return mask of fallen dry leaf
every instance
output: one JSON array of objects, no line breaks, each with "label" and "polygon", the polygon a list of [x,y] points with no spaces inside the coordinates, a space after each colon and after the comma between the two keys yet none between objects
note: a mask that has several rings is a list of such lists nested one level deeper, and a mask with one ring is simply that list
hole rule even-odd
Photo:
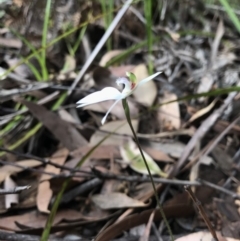
[{"label": "fallen dry leaf", "polygon": [[[104,230],[98,234],[95,240],[98,241],[108,241],[113,239],[125,231],[137,226],[147,223],[154,209],[150,209],[139,213],[129,215],[111,225]],[[179,200],[179,196],[170,200],[163,206],[163,210],[167,218],[180,217],[184,217],[188,216],[194,212],[194,209],[192,205],[188,200],[189,196],[184,193],[183,197]],[[158,221],[163,219],[158,209],[155,209],[155,212],[154,221]]]},{"label": "fallen dry leaf", "polygon": [[173,163],[175,161],[165,153],[159,150],[153,149],[155,148],[148,147],[144,147],[146,146],[142,147],[144,151],[148,154],[155,160],[161,162]]},{"label": "fallen dry leaf", "polygon": [[125,51],[123,50],[114,50],[110,51],[106,52],[107,53],[103,55],[99,63],[100,66],[105,66],[107,63],[109,61],[113,58],[122,53],[123,52]]},{"label": "fallen dry leaf", "polygon": [[[177,130],[179,129],[181,125],[180,114],[179,104],[177,101],[169,104],[159,106],[158,118],[160,122],[161,128],[164,130],[171,130],[175,129]],[[177,98],[177,96],[173,93],[169,93],[165,92],[164,95],[164,97],[160,99],[160,103],[164,103],[178,99]]]},{"label": "fallen dry leaf", "polygon": [[6,177],[16,173],[18,173],[24,170],[24,168],[28,168],[27,167],[31,168],[36,167],[42,165],[42,162],[41,162],[37,160],[31,159],[27,159],[29,160],[24,160],[16,162],[16,164],[23,167],[23,168],[10,165],[6,165],[0,168],[0,183],[4,181]]},{"label": "fallen dry leaf", "polygon": [[122,77],[126,76],[126,72],[130,72],[134,69],[135,65],[121,65],[123,66],[119,66],[109,67],[110,72],[111,70],[112,75],[116,76],[117,77]]},{"label": "fallen dry leaf", "polygon": [[[156,85],[153,80],[146,82],[145,84],[137,87],[137,88],[133,93],[133,95],[137,101],[138,102],[146,106],[152,106],[152,105],[156,98],[157,94],[157,89]],[[148,77],[149,76],[147,68],[145,64],[139,64],[141,65],[137,65],[131,72],[135,74],[137,81],[138,82]]]},{"label": "fallen dry leaf", "polygon": [[202,109],[198,111],[194,114],[193,114],[189,120],[188,119],[188,123],[190,123],[194,121],[202,116],[206,114],[210,111],[212,110],[212,109],[215,105],[217,101],[216,98],[214,101],[209,104],[209,105]]},{"label": "fallen dry leaf", "polygon": [[149,240],[149,236],[151,231],[152,223],[153,225],[153,220],[155,213],[156,212],[152,212],[152,214],[151,214],[147,224],[145,230],[143,234],[139,239],[139,241],[147,241]]},{"label": "fallen dry leaf", "polygon": [[[121,146],[120,147],[120,152],[122,156],[124,164],[125,163],[126,163],[135,171],[142,174],[149,175],[144,161],[141,155],[140,151],[137,147],[135,143],[131,140],[128,141],[128,142]],[[158,165],[155,162],[148,154],[143,151],[143,153],[149,168],[152,175],[155,175],[166,176],[166,174],[162,172],[162,171]]]},{"label": "fallen dry leaf", "polygon": [[[214,80],[214,76],[210,73],[207,73],[201,78],[199,86],[197,90],[197,94],[198,93],[208,92],[211,88],[213,84],[215,79]],[[205,99],[205,97],[200,97],[198,100],[198,101],[203,102]]]},{"label": "fallen dry leaf", "polygon": [[[49,213],[48,206],[52,197],[52,191],[50,187],[50,182],[48,181],[51,177],[51,176],[44,174],[41,177],[40,182],[38,187],[37,198],[37,206],[39,211],[45,213]],[[61,148],[63,149],[60,149],[56,152],[53,155],[50,159],[52,162],[57,164],[62,165],[64,164],[69,153],[69,151],[65,148]],[[44,171],[56,174],[56,175],[60,173],[61,169],[53,166],[53,165],[48,164],[45,168]]]},{"label": "fallen dry leaf", "polygon": [[43,106],[38,105],[32,102],[27,101],[25,100],[21,100],[20,102],[25,105],[30,111],[43,125],[47,127],[60,142],[71,151],[75,150],[76,149],[80,146],[86,145],[88,143],[87,142],[74,126],[69,123],[64,121],[57,115],[51,111],[48,110]]},{"label": "fallen dry leaf", "polygon": [[[98,66],[93,70],[92,77],[94,81],[95,86],[100,89],[107,87],[112,87],[119,88],[117,84],[116,83],[116,76],[113,75],[109,69],[104,67]],[[124,74],[125,76],[125,73]]]},{"label": "fallen dry leaf", "polygon": [[[103,145],[113,145],[118,146],[123,144],[124,140],[129,139],[124,137],[123,135],[133,136],[132,132],[126,120],[121,120],[119,121],[115,121],[109,122],[104,125],[100,127],[100,131],[96,131],[92,136],[90,140],[90,146],[94,146],[96,144],[105,137],[105,136],[114,131],[117,135],[113,135],[104,141]],[[132,120],[132,124],[135,131],[137,130],[138,126],[138,120]],[[116,130],[119,126],[120,128]],[[108,133],[103,133],[106,132]]]},{"label": "fallen dry leaf", "polygon": [[92,201],[98,206],[102,209],[107,209],[126,208],[141,207],[145,207],[148,205],[142,202],[131,198],[126,195],[127,194],[122,193],[112,192],[113,193],[101,194],[93,195],[92,197]]},{"label": "fallen dry leaf", "polygon": [[[206,231],[200,231],[195,233],[194,233],[184,236],[180,238],[176,239],[176,241],[212,241],[213,239],[213,238],[210,232]],[[220,232],[216,232],[219,241],[238,241],[238,239],[229,238],[227,237],[223,237]]]},{"label": "fallen dry leaf", "polygon": [[79,122],[75,119],[74,118],[69,112],[64,109],[60,109],[58,112],[58,113],[62,120],[63,120],[70,123],[75,124],[79,124]]},{"label": "fallen dry leaf", "polygon": [[[168,155],[173,158],[177,158],[176,159],[180,158],[186,146],[183,143],[175,141],[176,142],[168,143],[161,143],[149,142],[149,146],[150,144],[151,148],[153,148],[162,152]],[[204,155],[202,156],[201,156],[199,161],[201,161],[201,163],[208,163],[213,162],[213,161],[212,157]],[[192,154],[189,158],[190,161],[193,157]]]},{"label": "fallen dry leaf", "polygon": [[[119,149],[115,146],[111,145],[106,145],[108,146],[100,146],[92,153],[90,158],[95,159],[108,159],[111,157],[118,158],[122,157],[120,155]],[[80,147],[76,150],[70,153],[71,156],[79,158],[83,157],[88,152],[89,152],[92,147],[88,146],[83,146],[85,147]]]},{"label": "fallen dry leaf", "polygon": [[[6,217],[2,217],[0,220],[0,228],[3,229],[15,231],[19,231],[22,229],[19,227],[23,226],[30,229],[35,228],[43,228],[45,225],[48,216],[44,214],[42,214],[37,211],[31,211],[33,212],[29,212],[22,214],[11,216]],[[102,217],[96,217],[88,215],[89,216],[85,216],[81,213],[77,211],[68,209],[63,209],[65,210],[60,210],[57,212],[53,222],[53,225],[59,224],[60,222],[65,221],[77,221],[81,220],[90,221],[94,221],[99,219]]]}]

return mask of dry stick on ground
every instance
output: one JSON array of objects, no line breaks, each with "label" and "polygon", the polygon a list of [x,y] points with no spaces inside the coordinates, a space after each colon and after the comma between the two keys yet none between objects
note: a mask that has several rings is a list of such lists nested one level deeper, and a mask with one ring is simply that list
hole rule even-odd
[{"label": "dry stick on ground", "polygon": [[11,162],[0,160],[0,164],[13,166],[22,169],[22,171],[31,171],[36,173],[45,174],[56,178],[63,177],[67,178],[68,177],[85,177],[85,178],[89,177],[93,177],[93,176],[90,172],[84,171],[83,170],[83,174],[87,174],[85,175],[76,175],[61,173],[63,174],[56,174],[51,172],[47,172],[42,170],[39,170],[35,168],[30,167],[26,167],[22,165],[16,164],[18,163]]},{"label": "dry stick on ground", "polygon": [[182,170],[183,171],[184,171],[197,162],[197,159],[198,161],[200,157],[206,156],[211,153],[211,152],[222,139],[235,125],[237,121],[238,122],[240,118],[240,116],[239,116],[230,124],[215,138],[211,141],[210,141],[208,145],[193,158]]},{"label": "dry stick on ground", "polygon": [[[213,189],[217,190],[229,195],[234,198],[240,198],[240,195],[226,189],[220,186],[210,182],[200,179],[198,181],[194,181],[178,180],[174,180],[161,178],[157,178],[153,177],[153,181],[156,183],[184,186],[188,185],[189,186],[197,186],[204,185],[212,188]],[[149,177],[147,176],[133,176],[117,175],[113,173],[109,173],[103,172],[100,171],[95,168],[92,168],[92,171],[95,176],[101,179],[112,179],[124,181],[133,182],[137,182],[142,183],[151,181]]]},{"label": "dry stick on ground", "polygon": [[94,178],[82,184],[82,183],[77,186],[78,187],[73,188],[65,193],[63,195],[60,204],[65,204],[73,200],[75,197],[80,196],[85,193],[89,191],[91,191],[95,188],[102,184],[103,182],[102,180],[98,178]]},{"label": "dry stick on ground", "polygon": [[5,101],[10,100],[14,97],[19,96],[23,94],[27,94],[33,91],[40,90],[44,89],[49,87],[51,85],[48,83],[38,83],[34,84],[27,84],[25,88],[15,89],[5,90],[1,90],[0,102],[4,102]]},{"label": "dry stick on ground", "polygon": [[223,138],[233,127],[240,119],[240,116],[238,116],[232,123],[228,125],[226,129],[223,130],[223,132],[221,132],[217,138],[213,141],[211,145],[204,154],[204,156],[206,156],[212,152],[212,151],[216,146]]},{"label": "dry stick on ground", "polygon": [[179,171],[183,165],[184,165],[191,153],[197,142],[198,143],[212,127],[217,120],[223,113],[224,111],[234,98],[236,96],[237,92],[231,92],[225,100],[222,106],[213,112],[209,117],[205,119],[194,135],[188,143],[184,150],[183,154],[182,155],[173,169],[170,174],[170,177],[174,177]]},{"label": "dry stick on ground", "polygon": [[[61,168],[62,170],[66,170],[75,173],[85,173],[89,174],[90,173],[82,170],[78,170],[74,168],[70,168],[62,165],[60,165],[51,161],[51,160],[44,158],[43,158],[29,154],[25,154],[14,151],[1,147],[0,146],[0,151],[2,151],[10,153],[19,157],[21,157],[29,159],[34,159],[44,164],[51,165],[57,168]],[[2,160],[1,162],[3,162]]]},{"label": "dry stick on ground", "polygon": [[202,205],[201,204],[201,203],[196,197],[192,191],[190,187],[191,186],[185,186],[185,190],[186,190],[199,211],[199,212],[207,226],[210,232],[215,240],[218,241],[218,239],[215,231],[213,227],[204,210]]},{"label": "dry stick on ground", "polygon": [[[92,168],[92,172],[98,177],[102,179],[112,179],[125,181],[134,182],[149,182],[152,180],[147,176],[135,176],[117,175],[113,173],[109,173],[103,172],[100,171],[95,168]],[[153,181],[157,183],[169,184],[176,185],[183,185],[197,186],[201,185],[199,182],[195,181],[195,182],[180,180],[174,180],[161,178],[157,178],[153,177]]]},{"label": "dry stick on ground", "polygon": [[198,179],[199,182],[204,185],[217,190],[222,192],[223,193],[224,193],[231,196],[233,198],[239,198],[240,200],[240,195],[229,190],[225,188],[212,183],[201,179]]}]

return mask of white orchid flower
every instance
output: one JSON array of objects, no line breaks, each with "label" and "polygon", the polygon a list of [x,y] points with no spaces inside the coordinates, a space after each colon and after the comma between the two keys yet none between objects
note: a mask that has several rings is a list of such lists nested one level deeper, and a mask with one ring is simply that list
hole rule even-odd
[{"label": "white orchid flower", "polygon": [[104,124],[108,115],[116,104],[121,100],[124,99],[129,96],[135,91],[137,87],[142,85],[147,82],[153,79],[162,72],[158,72],[140,81],[136,84],[135,80],[132,79],[136,77],[131,73],[127,72],[126,73],[130,80],[124,77],[119,78],[115,81],[119,87],[122,83],[124,86],[124,88],[122,92],[121,92],[117,89],[113,87],[108,87],[104,88],[100,91],[98,91],[88,95],[82,99],[77,102],[77,108],[82,107],[104,101],[111,100],[116,100],[106,113],[101,122],[103,124]]}]

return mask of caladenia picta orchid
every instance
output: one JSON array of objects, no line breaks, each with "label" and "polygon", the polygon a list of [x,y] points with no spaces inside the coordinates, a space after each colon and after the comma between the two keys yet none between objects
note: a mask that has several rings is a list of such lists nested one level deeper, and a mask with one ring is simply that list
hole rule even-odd
[{"label": "caladenia picta orchid", "polygon": [[173,241],[174,239],[171,229],[167,220],[159,199],[158,195],[149,166],[142,150],[138,139],[132,124],[130,114],[130,110],[128,105],[127,98],[129,96],[141,85],[153,79],[160,74],[160,71],[144,79],[137,83],[136,78],[134,74],[126,71],[126,75],[128,78],[124,77],[118,78],[116,82],[119,85],[123,84],[125,89],[121,92],[117,89],[113,87],[107,87],[99,91],[90,94],[77,102],[77,107],[83,107],[92,104],[108,100],[117,100],[113,104],[109,109],[102,120],[102,124],[104,124],[108,115],[115,105],[122,99],[122,104],[124,109],[127,121],[130,127],[134,137],[136,143],[139,149],[147,170],[150,177],[153,189],[158,206],[159,210],[171,237],[171,240]]},{"label": "caladenia picta orchid", "polygon": [[114,107],[119,101],[124,99],[131,95],[138,87],[149,81],[153,79],[161,73],[159,72],[158,72],[142,80],[137,83],[135,75],[129,72],[126,72],[126,76],[129,78],[124,77],[118,78],[116,81],[117,85],[119,86],[123,84],[124,88],[122,92],[121,92],[117,89],[113,87],[108,87],[104,88],[100,91],[97,91],[93,93],[88,95],[82,99],[77,102],[77,107],[82,107],[104,101],[109,100],[116,100],[109,109],[103,118],[101,122],[103,124],[104,124],[106,120],[108,115]]}]

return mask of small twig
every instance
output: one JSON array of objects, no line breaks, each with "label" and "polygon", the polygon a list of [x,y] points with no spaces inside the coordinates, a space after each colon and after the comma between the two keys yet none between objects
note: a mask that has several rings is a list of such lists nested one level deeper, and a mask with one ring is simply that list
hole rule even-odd
[{"label": "small twig", "polygon": [[212,143],[209,148],[208,148],[204,154],[204,156],[205,156],[209,155],[212,151],[217,145],[234,126],[240,119],[240,116],[238,116],[235,120],[226,127],[219,135]]},{"label": "small twig", "polygon": [[[14,151],[1,147],[0,146],[0,151],[2,151],[10,153],[19,157],[21,157],[29,159],[34,159],[46,165],[51,165],[57,168],[61,168],[60,169],[69,171],[73,173],[87,173],[88,175],[88,172],[74,168],[70,168],[62,165],[60,165],[51,161],[51,160],[44,158],[43,158],[29,154],[25,154]],[[2,161],[1,161],[2,163],[4,162]],[[10,165],[9,163],[8,165]]]},{"label": "small twig", "polygon": [[9,190],[4,189],[0,189],[0,195],[15,194],[17,194],[25,190],[27,190],[31,188],[31,186],[27,185],[29,186],[22,186],[16,187],[13,189],[7,189]]},{"label": "small twig", "polygon": [[229,195],[233,198],[239,198],[240,200],[240,195],[229,190],[225,188],[212,183],[204,180],[198,179],[198,181],[204,185],[212,188],[216,190],[221,191],[221,192]]},{"label": "small twig", "polygon": [[81,184],[74,188],[63,194],[60,204],[65,204],[73,200],[76,196],[80,196],[84,193],[89,192],[87,191],[92,190],[102,184],[103,182],[102,180],[98,178],[94,178],[82,184]]},{"label": "small twig", "polygon": [[17,167],[22,169],[22,171],[29,171],[41,174],[43,174],[48,175],[53,177],[51,178],[58,178],[62,177],[67,178],[75,177],[80,178],[94,177],[92,173],[85,171],[82,173],[86,175],[69,174],[65,173],[56,174],[52,172],[48,172],[41,170],[35,169],[37,168],[25,167],[23,166],[13,162],[11,162],[0,160],[0,164],[12,166]]},{"label": "small twig", "polygon": [[195,204],[200,214],[207,226],[214,239],[214,240],[218,241],[218,239],[215,231],[209,219],[206,214],[206,212],[205,212],[201,203],[196,197],[192,191],[190,187],[191,186],[185,186],[185,189],[188,193],[192,200]]},{"label": "small twig", "polygon": [[51,85],[47,83],[37,83],[35,84],[29,84],[25,86],[27,87],[20,89],[16,89],[6,90],[8,89],[1,90],[0,102],[3,102],[9,100],[14,97],[16,97],[22,94],[26,94],[30,92],[47,88]]},{"label": "small twig", "polygon": [[[112,179],[125,181],[134,182],[143,182],[141,183],[147,182],[151,182],[151,181],[150,177],[146,176],[133,176],[119,175],[119,176],[112,173],[104,173],[100,171],[95,168],[92,168],[93,173],[99,178],[104,179]],[[202,183],[196,181],[190,182],[192,181],[178,180],[174,180],[162,178],[157,178],[153,177],[153,181],[156,183],[170,184],[173,185],[181,185],[200,186],[201,184]]]}]

